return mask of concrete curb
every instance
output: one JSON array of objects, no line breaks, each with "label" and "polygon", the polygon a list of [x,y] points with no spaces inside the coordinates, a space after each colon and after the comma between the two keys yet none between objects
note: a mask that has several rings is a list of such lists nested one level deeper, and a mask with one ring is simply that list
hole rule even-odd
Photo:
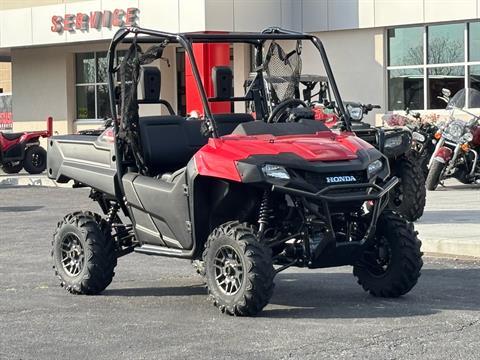
[{"label": "concrete curb", "polygon": [[28,187],[32,186],[43,187],[71,187],[71,184],[59,184],[54,181],[50,179],[45,175],[41,174],[37,175],[22,174],[14,175],[0,174],[0,188],[17,187]]},{"label": "concrete curb", "polygon": [[423,253],[438,254],[454,256],[480,258],[480,244],[478,240],[472,239],[473,240],[465,239],[426,239],[422,238],[422,249]]}]

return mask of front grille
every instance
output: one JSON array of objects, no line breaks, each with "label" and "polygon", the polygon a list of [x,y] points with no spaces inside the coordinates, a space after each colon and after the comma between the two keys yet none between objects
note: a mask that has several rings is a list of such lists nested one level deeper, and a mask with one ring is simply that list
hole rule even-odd
[{"label": "front grille", "polygon": [[[353,184],[364,183],[369,182],[365,171],[356,171],[352,172],[344,172],[326,173],[322,173],[306,172],[304,176],[305,181],[314,186],[319,190],[325,187],[333,185],[338,185]],[[353,190],[358,192],[358,189]]]}]

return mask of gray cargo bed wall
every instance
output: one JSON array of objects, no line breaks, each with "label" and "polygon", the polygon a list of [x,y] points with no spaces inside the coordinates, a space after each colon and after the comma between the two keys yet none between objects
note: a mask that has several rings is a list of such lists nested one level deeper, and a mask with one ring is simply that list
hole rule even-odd
[{"label": "gray cargo bed wall", "polygon": [[73,180],[113,196],[115,193],[114,188],[116,169],[114,159],[114,150],[113,143],[99,141],[97,136],[76,135],[53,136],[48,140],[47,166],[48,176],[58,182],[63,183]]}]

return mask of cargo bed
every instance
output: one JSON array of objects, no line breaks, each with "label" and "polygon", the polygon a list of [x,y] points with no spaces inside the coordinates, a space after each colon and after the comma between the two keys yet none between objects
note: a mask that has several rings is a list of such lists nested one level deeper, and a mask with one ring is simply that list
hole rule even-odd
[{"label": "cargo bed", "polygon": [[66,183],[71,180],[75,181],[78,185],[85,185],[93,188],[110,195],[114,195],[115,174],[116,174],[114,147],[112,142],[104,141],[102,137],[81,135],[62,135],[49,138],[48,143],[47,167],[48,177],[60,183]]}]

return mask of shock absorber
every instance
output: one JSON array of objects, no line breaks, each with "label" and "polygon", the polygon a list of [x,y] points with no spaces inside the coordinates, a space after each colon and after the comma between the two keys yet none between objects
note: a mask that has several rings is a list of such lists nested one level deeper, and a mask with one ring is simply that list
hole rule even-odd
[{"label": "shock absorber", "polygon": [[260,239],[263,238],[264,235],[269,223],[269,221],[272,217],[273,210],[270,208],[269,201],[269,192],[265,191],[262,197],[262,199],[259,210],[259,215],[258,220],[259,228],[258,235]]},{"label": "shock absorber", "polygon": [[106,220],[109,225],[112,225],[117,215],[120,205],[116,202],[114,202],[112,206],[110,208],[108,212]]}]

